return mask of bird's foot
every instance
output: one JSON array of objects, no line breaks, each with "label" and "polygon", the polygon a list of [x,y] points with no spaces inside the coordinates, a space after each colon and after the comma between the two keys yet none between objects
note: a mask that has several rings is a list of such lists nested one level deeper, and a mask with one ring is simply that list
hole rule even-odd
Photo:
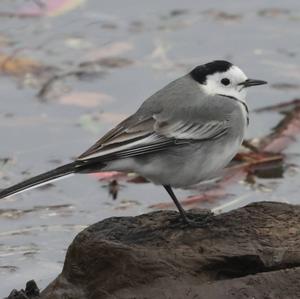
[{"label": "bird's foot", "polygon": [[212,219],[213,215],[211,212],[207,211],[201,211],[201,213],[190,212],[185,214],[185,217],[182,217],[182,215],[179,215],[175,218],[170,221],[171,226],[179,226],[188,228],[192,227],[199,228],[204,227],[210,224]]}]

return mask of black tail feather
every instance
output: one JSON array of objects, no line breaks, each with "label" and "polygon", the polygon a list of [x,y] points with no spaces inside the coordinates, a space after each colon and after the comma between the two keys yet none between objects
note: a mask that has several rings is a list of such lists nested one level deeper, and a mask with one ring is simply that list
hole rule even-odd
[{"label": "black tail feather", "polygon": [[1,190],[0,191],[0,199],[23,191],[39,185],[42,185],[44,183],[51,182],[51,181],[67,175],[70,174],[77,172],[78,164],[78,162],[71,162],[73,163],[66,164],[62,166],[47,172],[41,174],[26,180],[22,182],[5,189]]}]

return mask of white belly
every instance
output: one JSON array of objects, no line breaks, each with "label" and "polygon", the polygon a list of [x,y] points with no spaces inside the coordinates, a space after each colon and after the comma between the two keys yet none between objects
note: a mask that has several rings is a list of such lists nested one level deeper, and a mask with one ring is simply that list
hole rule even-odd
[{"label": "white belly", "polygon": [[242,140],[240,138],[230,142],[225,143],[221,140],[213,141],[191,146],[178,147],[169,151],[159,152],[144,157],[128,158],[110,162],[104,170],[111,170],[131,172],[135,172],[147,178],[155,184],[166,185],[170,185],[174,187],[187,187],[217,176],[220,172],[232,159],[239,149]]}]

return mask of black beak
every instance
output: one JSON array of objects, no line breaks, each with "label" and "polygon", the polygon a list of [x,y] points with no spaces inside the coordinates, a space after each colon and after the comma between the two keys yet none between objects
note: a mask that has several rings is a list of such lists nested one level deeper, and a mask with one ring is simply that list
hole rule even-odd
[{"label": "black beak", "polygon": [[250,79],[249,79],[245,80],[245,81],[238,84],[239,85],[243,86],[244,87],[249,87],[259,85],[267,84],[267,82],[262,80]]}]

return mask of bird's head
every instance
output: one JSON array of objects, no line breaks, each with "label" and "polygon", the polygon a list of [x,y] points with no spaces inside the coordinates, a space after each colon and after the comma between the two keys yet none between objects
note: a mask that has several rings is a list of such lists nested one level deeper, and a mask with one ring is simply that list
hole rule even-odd
[{"label": "bird's head", "polygon": [[240,68],[234,65],[229,62],[221,60],[217,60],[203,65],[198,66],[191,71],[190,74],[193,79],[198,82],[200,87],[205,94],[210,95],[220,95],[229,97],[233,97],[241,101],[245,101],[246,93],[248,87],[265,84],[268,82],[260,80],[253,79],[249,79]]}]

